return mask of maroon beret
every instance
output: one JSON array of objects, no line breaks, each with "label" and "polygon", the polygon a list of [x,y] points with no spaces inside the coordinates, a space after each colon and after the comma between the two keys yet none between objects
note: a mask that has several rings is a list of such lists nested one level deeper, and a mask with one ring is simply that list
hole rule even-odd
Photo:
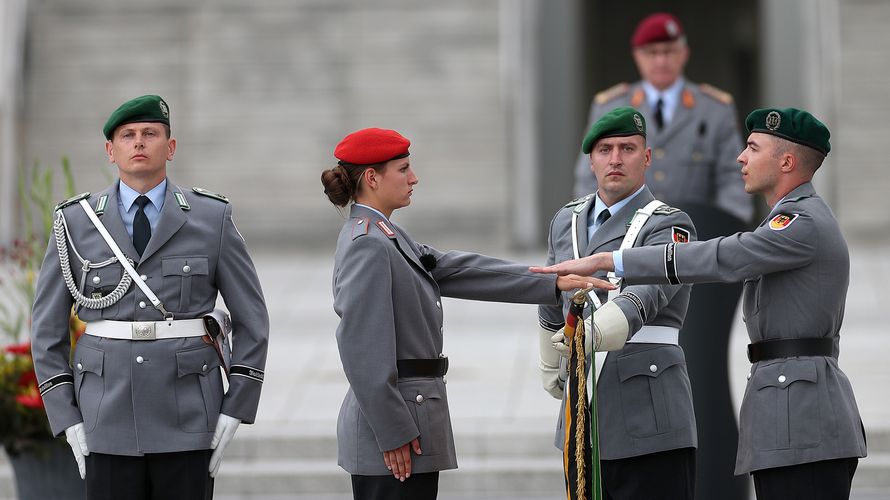
[{"label": "maroon beret", "polygon": [[684,35],[683,29],[678,19],[670,13],[655,13],[645,18],[640,22],[635,30],[631,39],[631,44],[634,49],[650,43],[672,41],[679,39]]},{"label": "maroon beret", "polygon": [[371,165],[409,156],[410,141],[396,131],[377,128],[365,128],[349,134],[343,138],[334,150],[334,156],[342,163],[361,165]]}]

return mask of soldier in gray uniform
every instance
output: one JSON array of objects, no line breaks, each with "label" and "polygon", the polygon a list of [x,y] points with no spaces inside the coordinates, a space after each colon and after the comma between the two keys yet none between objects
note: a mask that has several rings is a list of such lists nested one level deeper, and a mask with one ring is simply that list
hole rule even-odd
[{"label": "soldier in gray uniform", "polygon": [[340,164],[321,173],[326,195],[336,207],[352,206],[338,238],[333,275],[334,310],[341,319],[336,334],[341,360],[349,385],[337,422],[338,464],[351,474],[355,499],[436,499],[439,471],[457,468],[457,464],[444,379],[449,362],[442,353],[443,339],[442,295],[475,300],[556,304],[559,290],[570,290],[594,282],[607,286],[607,282],[575,276],[561,282],[530,273],[527,267],[487,256],[456,251],[442,252],[415,242],[409,234],[389,219],[394,210],[410,205],[412,190],[418,181],[408,160],[410,142],[396,131],[371,128],[348,134],[334,150]]},{"label": "soldier in gray uniform", "polygon": [[[609,351],[597,380],[597,413],[604,499],[694,499],[696,429],[691,390],[683,349],[677,344],[690,296],[690,285],[626,285],[609,301],[600,293],[603,305],[593,312],[593,328],[588,328],[588,350]],[[557,212],[550,225],[548,265],[597,252],[627,247],[691,241],[696,235],[688,215],[656,200],[643,182],[652,152],[646,146],[646,123],[637,110],[625,106],[611,111],[600,118],[586,135],[582,147],[599,182],[599,191],[571,202]],[[562,402],[555,443],[562,449],[564,438],[564,380],[560,380],[560,353],[568,354],[562,331],[572,296],[563,294],[559,305],[539,305],[541,370],[545,389]]]},{"label": "soldier in gray uniform", "polygon": [[[183,190],[167,178],[166,163],[174,157],[176,142],[170,135],[169,108],[159,96],[147,95],[125,102],[110,117],[104,128],[109,161],[117,165],[121,179],[103,192],[76,196],[56,207],[54,229],[40,273],[32,316],[32,349],[35,368],[52,430],[57,435],[65,433],[77,460],[89,499],[211,499],[214,480],[222,454],[241,422],[252,423],[256,416],[266,356],[269,320],[260,284],[245,244],[232,219],[232,207],[224,197],[198,188]],[[227,391],[223,390],[221,365],[229,359],[219,354],[204,321],[213,310],[220,294],[231,312],[231,322],[221,324],[232,329],[232,348]],[[87,326],[72,355],[69,348],[68,322],[72,306]]]},{"label": "soldier in gray uniform", "polygon": [[[666,13],[656,13],[645,18],[638,25],[631,40],[633,56],[642,80],[633,84],[621,83],[597,94],[591,104],[587,129],[609,110],[622,106],[631,106],[641,111],[649,125],[647,141],[653,152],[652,165],[646,175],[646,184],[657,198],[670,204],[683,206],[689,203],[719,208],[746,223],[750,222],[753,211],[751,200],[744,190],[734,158],[741,147],[732,96],[712,86],[690,82],[683,77],[683,70],[690,55],[683,29],[676,17]],[[576,162],[574,191],[576,198],[596,191],[597,185],[586,155],[581,154]]]},{"label": "soldier in gray uniform", "polygon": [[683,245],[672,244],[602,253],[536,270],[561,273],[614,270],[629,283],[684,283],[744,281],[744,317],[751,342],[747,351],[752,365],[740,415],[740,430],[736,474],[752,473],[758,500],[798,498],[817,499],[847,498],[859,457],[867,456],[864,431],[850,382],[838,366],[839,337],[849,279],[849,256],[847,246],[831,209],[816,193],[810,181],[830,149],[828,128],[806,111],[790,108],[754,110],[747,118],[748,147],[739,155],[746,192],[763,194],[772,211],[755,231]]}]

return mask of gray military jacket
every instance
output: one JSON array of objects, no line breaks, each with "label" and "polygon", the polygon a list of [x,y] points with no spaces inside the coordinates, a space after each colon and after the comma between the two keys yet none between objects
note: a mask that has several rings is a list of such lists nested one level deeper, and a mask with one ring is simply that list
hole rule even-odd
[{"label": "gray military jacket", "polygon": [[[597,385],[598,397],[597,411],[601,459],[613,460],[682,448],[697,446],[697,435],[691,389],[683,350],[679,345],[643,343],[628,343],[621,350],[608,353]],[[682,328],[690,296],[690,286],[672,285],[637,285],[624,287],[614,301],[620,307],[628,321],[631,338],[644,325]],[[574,211],[579,209],[578,242],[587,242],[587,217],[594,204],[594,196],[590,195],[567,205],[557,212],[551,223],[547,265],[573,259],[571,220]],[[634,214],[655,198],[646,187],[598,229],[581,255],[618,249]],[[695,231],[690,219],[684,212],[665,206],[657,210],[642,228],[637,240],[638,246],[672,242],[676,230],[693,240]],[[543,327],[555,331],[562,327],[571,301],[571,293],[562,293],[559,305],[543,305],[539,307],[539,319]],[[555,441],[557,447],[562,448],[564,437],[564,399],[558,419]]]},{"label": "gray military jacket", "polygon": [[[646,183],[656,198],[670,204],[696,203],[719,208],[748,223],[753,215],[752,198],[745,192],[736,159],[743,146],[737,127],[737,118],[731,96],[705,84],[686,82],[672,119],[662,130],[658,130],[652,117],[653,113],[646,100],[640,82],[632,84],[620,84],[597,95],[591,105],[589,121],[584,133],[605,113],[619,106],[633,106],[643,114],[647,123],[647,143],[652,149],[652,164],[646,174]],[[590,168],[589,156],[580,153],[576,164],[574,193],[578,197],[597,191],[596,180]]]},{"label": "gray military jacket", "polygon": [[[257,411],[266,356],[269,321],[261,287],[243,239],[232,222],[232,207],[227,202],[181,189],[168,181],[165,202],[151,238],[140,259],[126,230],[118,209],[118,183],[87,199],[94,208],[103,195],[106,201],[101,220],[124,254],[136,262],[135,267],[175,319],[196,319],[213,310],[220,293],[231,314],[233,325],[232,374],[228,391],[224,395],[217,354],[198,337],[142,341],[112,339],[83,335],[78,342],[69,366],[68,320],[73,301],[61,274],[56,241],[51,237],[40,273],[32,315],[32,349],[35,367],[53,434],[57,435],[73,424],[83,421],[89,450],[105,454],[130,455],[208,449],[220,412],[252,424]],[[124,271],[119,263],[88,271],[82,284],[81,267],[73,249],[84,259],[97,264],[114,255],[79,204],[72,203],[62,208],[70,234],[68,247],[74,279],[88,297],[94,294],[106,295],[118,284]],[[95,320],[138,321],[161,321],[163,317],[134,283],[118,302],[102,310],[78,308],[79,317],[88,323]],[[173,196],[182,194],[183,204]]]},{"label": "gray military jacket", "polygon": [[833,356],[807,356],[761,361],[752,366],[740,413],[740,428],[736,474],[815,461],[866,455],[864,432],[851,385],[838,365],[839,339],[849,279],[849,255],[845,240],[830,208],[815,192],[811,183],[804,183],[791,192],[773,208],[766,220],[755,231],[683,245],[665,245],[623,251],[624,277],[630,283],[684,283],[744,281],[743,312],[748,333],[752,342],[775,339],[832,338],[834,342]]},{"label": "gray military jacket", "polygon": [[[427,359],[440,357],[443,345],[443,327],[442,296],[479,300],[524,303],[556,303],[558,290],[552,276],[547,279],[529,272],[527,266],[477,254],[453,251],[444,253],[413,241],[406,232],[374,211],[361,206],[352,206],[351,215],[340,232],[335,256],[333,282],[334,310],[341,319],[336,334],[342,364],[350,386],[341,407],[337,426],[339,465],[353,475],[388,475],[381,452],[397,448],[419,437],[422,455],[412,455],[412,472],[421,473],[457,468],[457,464],[445,386],[442,378],[398,378],[396,361],[404,359]],[[428,263],[435,258],[435,267],[427,272],[420,257]]]}]

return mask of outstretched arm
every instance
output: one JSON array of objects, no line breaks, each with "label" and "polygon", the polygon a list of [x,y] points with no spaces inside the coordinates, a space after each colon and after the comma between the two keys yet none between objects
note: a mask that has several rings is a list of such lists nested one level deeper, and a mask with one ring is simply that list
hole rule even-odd
[{"label": "outstretched arm", "polygon": [[[569,260],[549,266],[539,267],[530,267],[530,271],[537,273],[552,274],[557,274],[561,276],[567,276],[571,274],[579,275],[590,276],[600,271],[614,271],[614,264],[612,252],[602,252],[578,259]],[[598,288],[611,289],[600,284],[605,282],[591,278],[584,278],[591,281]]]}]

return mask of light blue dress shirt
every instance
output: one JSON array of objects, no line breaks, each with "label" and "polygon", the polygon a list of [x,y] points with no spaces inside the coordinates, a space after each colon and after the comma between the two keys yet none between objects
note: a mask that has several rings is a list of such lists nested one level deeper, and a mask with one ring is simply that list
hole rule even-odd
[{"label": "light blue dress shirt", "polygon": [[[135,199],[142,194],[128,186],[121,180],[119,184],[118,208],[126,229],[132,239],[133,233],[133,227],[134,219],[139,206],[135,204]],[[149,221],[153,234],[154,232],[165,200],[167,181],[166,177],[160,184],[153,188],[145,194],[151,202],[145,206],[144,211]]]},{"label": "light blue dress shirt", "polygon": [[591,240],[593,235],[600,225],[597,222],[599,214],[607,209],[612,214],[618,213],[625,206],[643,190],[645,186],[641,186],[638,190],[630,196],[616,203],[608,208],[596,193],[593,210],[590,211],[588,215],[588,242]]},{"label": "light blue dress shirt", "polygon": [[662,111],[665,126],[671,122],[679,102],[682,91],[686,81],[681,77],[672,85],[663,91],[660,91],[647,81],[643,81],[641,86],[644,91],[648,105],[654,115],[658,99],[661,98],[663,102]]}]

